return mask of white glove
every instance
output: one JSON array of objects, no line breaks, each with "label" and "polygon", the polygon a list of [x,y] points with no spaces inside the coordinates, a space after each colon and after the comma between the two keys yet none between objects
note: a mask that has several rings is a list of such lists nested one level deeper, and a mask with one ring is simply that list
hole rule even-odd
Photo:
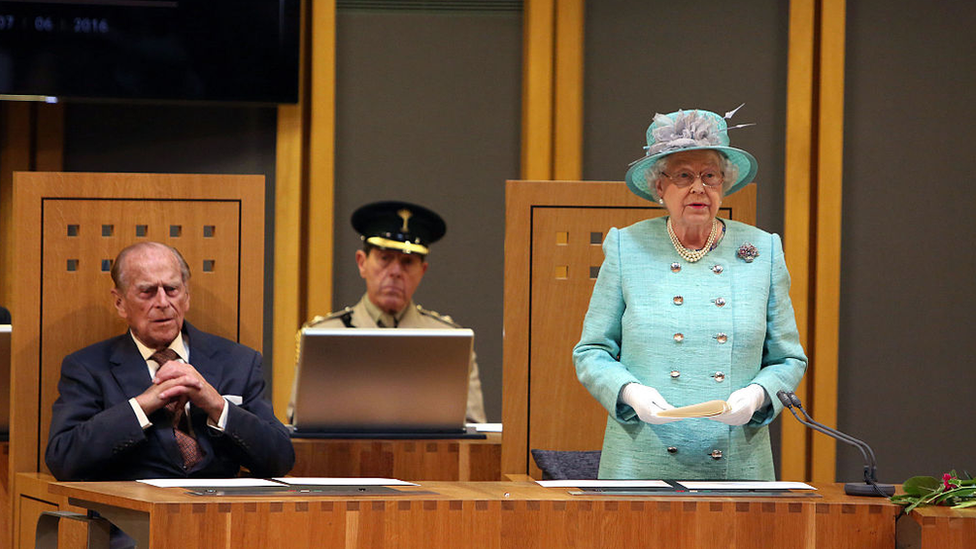
[{"label": "white glove", "polygon": [[730,396],[727,401],[731,411],[708,418],[730,425],[745,425],[750,421],[754,413],[762,407],[766,399],[766,392],[759,384],[751,384],[743,388],[733,392]]},{"label": "white glove", "polygon": [[641,421],[651,424],[664,424],[679,420],[681,418],[674,418],[658,417],[657,412],[674,408],[660,394],[656,389],[636,383],[630,383],[625,385],[620,394],[620,400],[634,409]]}]

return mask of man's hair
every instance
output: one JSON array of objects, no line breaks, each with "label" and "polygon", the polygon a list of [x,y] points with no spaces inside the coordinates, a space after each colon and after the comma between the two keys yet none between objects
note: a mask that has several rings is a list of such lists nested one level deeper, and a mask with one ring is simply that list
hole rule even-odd
[{"label": "man's hair", "polygon": [[133,252],[149,248],[164,249],[172,253],[179,263],[182,281],[186,284],[189,280],[191,276],[189,266],[181,254],[176,248],[157,242],[141,242],[128,246],[120,251],[113,263],[110,273],[116,289],[123,290],[127,287],[127,282],[123,265],[128,255]]}]

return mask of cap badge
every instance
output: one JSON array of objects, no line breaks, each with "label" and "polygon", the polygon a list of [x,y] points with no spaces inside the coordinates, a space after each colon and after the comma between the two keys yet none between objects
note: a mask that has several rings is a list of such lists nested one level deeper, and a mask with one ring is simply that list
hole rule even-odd
[{"label": "cap badge", "polygon": [[413,216],[412,212],[408,209],[405,208],[398,211],[397,214],[403,221],[402,228],[401,226],[401,231],[405,233],[409,231],[408,224],[408,220]]}]

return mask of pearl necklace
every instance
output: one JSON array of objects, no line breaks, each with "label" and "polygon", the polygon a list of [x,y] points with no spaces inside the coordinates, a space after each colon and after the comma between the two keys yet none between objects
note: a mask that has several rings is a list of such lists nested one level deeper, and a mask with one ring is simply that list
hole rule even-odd
[{"label": "pearl necklace", "polygon": [[692,263],[696,262],[703,258],[711,249],[719,232],[718,229],[719,224],[713,218],[711,231],[704,247],[698,250],[690,250],[682,245],[674,232],[671,218],[669,217],[667,223],[667,228],[670,239],[677,253],[684,259]]}]

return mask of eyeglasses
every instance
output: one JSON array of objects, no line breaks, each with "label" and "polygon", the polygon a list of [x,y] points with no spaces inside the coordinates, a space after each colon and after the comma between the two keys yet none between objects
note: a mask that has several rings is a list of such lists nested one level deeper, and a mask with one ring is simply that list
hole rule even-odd
[{"label": "eyeglasses", "polygon": [[724,182],[724,176],[720,171],[706,170],[697,174],[693,172],[685,170],[676,173],[672,175],[665,172],[660,172],[670,179],[674,185],[680,188],[686,188],[694,184],[696,180],[700,179],[705,187],[714,189],[722,186]]}]

